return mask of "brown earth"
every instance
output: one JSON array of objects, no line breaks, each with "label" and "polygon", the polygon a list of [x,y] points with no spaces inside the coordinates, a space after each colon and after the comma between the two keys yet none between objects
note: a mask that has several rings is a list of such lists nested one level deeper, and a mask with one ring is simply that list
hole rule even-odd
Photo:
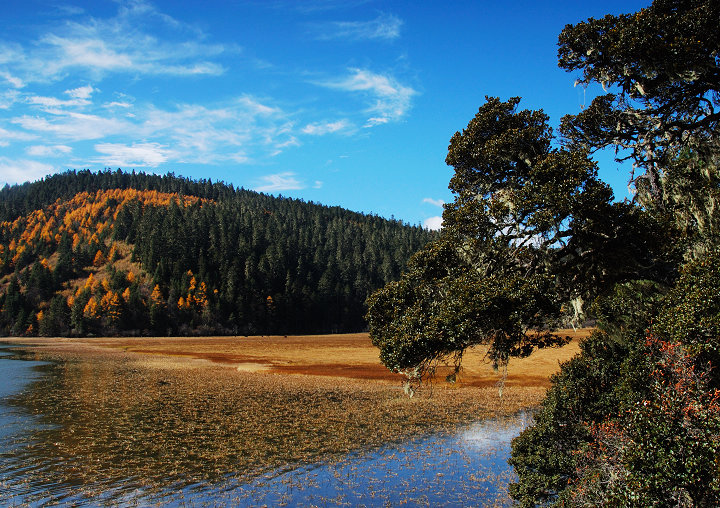
[{"label": "brown earth", "polygon": [[[241,372],[332,377],[350,380],[372,380],[385,384],[400,384],[403,375],[391,373],[378,359],[378,350],[371,343],[367,333],[347,334],[299,336],[199,337],[83,338],[10,338],[3,341],[31,345],[63,355],[83,355],[93,352],[129,356],[148,367],[175,368],[194,368],[202,365],[231,368]],[[529,358],[511,360],[505,382],[506,387],[520,387],[532,389],[537,392],[537,403],[550,383],[549,377],[559,370],[560,363],[568,360],[577,353],[579,340],[589,335],[593,329],[562,330],[573,339],[564,347],[536,351]],[[445,376],[453,371],[451,367],[440,365],[432,382],[435,388],[494,387],[502,375],[493,369],[486,357],[487,347],[479,346],[465,352],[461,371],[454,385],[445,382]]]},{"label": "brown earth", "polygon": [[[547,391],[549,376],[578,351],[578,341],[591,330],[569,331],[574,340],[562,348],[542,350],[525,359],[511,361],[502,397],[496,385],[500,377],[485,358],[485,348],[474,348],[463,355],[463,369],[454,385],[444,380],[451,367],[439,367],[435,379],[408,398],[401,388],[403,376],[390,373],[380,362],[367,334],[273,337],[84,338],[2,338],[1,342],[13,343],[29,359],[59,361],[49,374],[33,383],[15,401],[30,414],[42,415],[48,427],[28,452],[27,463],[41,463],[53,457],[53,476],[83,494],[115,479],[135,478],[146,488],[224,479],[230,474],[242,482],[293,465],[349,460],[350,453],[361,453],[430,432],[450,431],[486,418],[509,415],[538,405]],[[32,481],[45,482],[45,468],[38,467]]]}]

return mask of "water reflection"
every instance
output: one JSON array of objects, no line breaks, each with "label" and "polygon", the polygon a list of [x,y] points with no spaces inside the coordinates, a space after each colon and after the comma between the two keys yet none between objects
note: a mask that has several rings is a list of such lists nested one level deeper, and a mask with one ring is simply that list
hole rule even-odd
[{"label": "water reflection", "polygon": [[528,413],[522,413],[514,417],[493,419],[474,425],[459,433],[441,433],[408,442],[401,445],[385,447],[377,451],[357,455],[336,463],[298,469],[278,476],[261,479],[233,490],[227,500],[234,505],[303,506],[393,506],[399,505],[460,507],[467,506],[506,506],[512,504],[507,494],[507,485],[517,477],[507,463],[510,453],[510,440],[532,421]]},{"label": "water reflection", "polygon": [[133,505],[157,503],[174,505],[221,504],[395,504],[403,502],[457,505],[482,495],[500,496],[510,474],[506,462],[510,437],[517,434],[522,421],[499,421],[469,428],[461,434],[437,434],[389,446],[447,424],[448,428],[481,414],[483,409],[470,399],[447,404],[436,399],[406,399],[374,383],[338,385],[337,381],[267,375],[257,376],[232,370],[192,369],[149,369],[128,358],[109,360],[101,356],[92,359],[44,363],[29,360],[45,358],[32,351],[0,358],[2,435],[0,455],[0,505],[24,503],[39,505],[48,503]]}]

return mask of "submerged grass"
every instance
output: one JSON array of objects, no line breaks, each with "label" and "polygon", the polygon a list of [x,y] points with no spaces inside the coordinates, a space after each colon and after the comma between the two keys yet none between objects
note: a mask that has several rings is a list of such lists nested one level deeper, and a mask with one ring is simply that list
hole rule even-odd
[{"label": "submerged grass", "polygon": [[[348,474],[344,460],[351,454],[371,453],[387,445],[441,431],[449,432],[467,424],[537,404],[546,389],[541,385],[508,385],[501,399],[493,386],[438,384],[410,398],[404,396],[398,381],[377,378],[371,368],[357,370],[349,377],[317,375],[318,364],[332,370],[333,358],[353,363],[351,344],[343,343],[342,353],[309,341],[304,353],[294,346],[295,363],[279,354],[280,364],[259,357],[254,364],[270,366],[265,372],[251,372],[236,365],[247,365],[252,347],[234,362],[211,363],[201,356],[214,354],[206,344],[192,355],[178,354],[193,343],[183,340],[181,349],[170,341],[154,344],[137,342],[108,344],[98,340],[86,342],[63,342],[27,349],[27,356],[54,362],[44,368],[48,373],[8,401],[15,408],[38,416],[41,424],[4,461],[2,480],[7,488],[0,495],[0,503],[22,502],[37,503],[137,496],[161,500],[173,492],[222,484],[244,485],[310,464],[337,464],[336,470]],[[364,363],[366,351],[364,341],[355,351]],[[154,348],[165,351],[162,355],[147,353]],[[290,367],[305,374],[285,374]],[[222,349],[222,341],[212,347]]]}]

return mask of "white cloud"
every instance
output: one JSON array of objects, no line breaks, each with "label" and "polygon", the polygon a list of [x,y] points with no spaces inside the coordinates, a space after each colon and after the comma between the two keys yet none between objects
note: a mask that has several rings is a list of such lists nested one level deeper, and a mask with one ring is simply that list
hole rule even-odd
[{"label": "white cloud", "polygon": [[0,109],[8,109],[20,100],[21,100],[21,94],[16,90],[7,90],[0,93]]},{"label": "white cloud", "polygon": [[0,71],[0,77],[6,81],[15,88],[21,88],[25,86],[23,80],[5,71]]},{"label": "white cloud", "polygon": [[287,147],[300,145],[292,133],[292,124],[287,121],[287,115],[278,108],[267,105],[249,96],[245,96],[216,107],[208,107],[197,105],[181,105],[174,111],[167,111],[154,108],[136,112],[143,120],[134,128],[135,135],[140,134],[145,138],[160,137],[169,141],[176,149],[183,162],[201,162],[205,163],[220,162],[224,160],[237,160],[238,150],[242,153],[241,157],[243,162],[249,162],[247,150],[251,148],[258,151],[264,151],[272,156],[281,152]]},{"label": "white cloud", "polygon": [[65,94],[69,95],[75,99],[82,100],[89,100],[93,92],[98,91],[90,85],[85,86],[65,91]]},{"label": "white cloud", "polygon": [[37,136],[29,133],[18,131],[9,131],[0,127],[0,146],[8,146],[11,141],[30,141],[38,138]]},{"label": "white cloud", "polygon": [[15,160],[4,157],[0,157],[0,185],[20,183],[37,180],[43,177],[56,172],[56,168],[48,164],[30,160]]},{"label": "white cloud", "polygon": [[319,39],[324,40],[342,39],[353,40],[369,40],[378,39],[391,40],[400,37],[400,29],[403,23],[398,17],[390,14],[380,14],[376,19],[368,21],[336,22],[332,22],[322,27],[316,25],[316,29],[321,31],[318,36]]},{"label": "white cloud", "polygon": [[193,104],[180,104],[169,110],[145,104],[138,105],[127,102],[116,102],[95,107],[87,112],[74,111],[66,107],[81,104],[96,90],[83,87],[66,91],[73,99],[63,100],[50,97],[30,96],[25,102],[40,106],[40,111],[15,117],[9,120],[29,132],[11,133],[0,130],[0,144],[5,133],[6,145],[10,139],[32,139],[43,136],[45,145],[58,145],[81,141],[101,140],[110,144],[129,146],[142,140],[173,148],[162,153],[168,158],[164,162],[153,155],[132,158],[129,152],[119,153],[113,149],[117,161],[125,160],[150,165],[165,162],[221,163],[226,161],[249,163],[255,153],[272,156],[300,143],[295,135],[295,127],[288,114],[279,108],[251,96],[241,96],[213,106]]},{"label": "white cloud", "polygon": [[443,220],[441,216],[435,216],[429,218],[425,220],[423,225],[426,229],[433,230],[439,230],[442,226]]},{"label": "white cloud", "polygon": [[424,198],[422,203],[428,203],[438,207],[443,207],[445,203],[443,200],[438,200],[430,198]]},{"label": "white cloud", "polygon": [[279,11],[286,12],[292,10],[305,15],[320,12],[338,10],[345,10],[366,4],[373,0],[304,0],[300,2],[296,0],[262,0],[261,4],[269,6]]},{"label": "white cloud", "polygon": [[29,104],[42,106],[47,111],[55,112],[57,108],[74,106],[81,107],[91,104],[90,98],[93,92],[98,91],[91,86],[89,85],[73,89],[65,90],[65,94],[71,97],[70,99],[59,99],[54,97],[38,96],[30,96],[26,99]]},{"label": "white cloud", "polygon": [[290,190],[297,190],[304,189],[306,186],[298,180],[293,172],[285,172],[281,173],[268,175],[261,178],[262,183],[254,188],[259,192],[276,192]]},{"label": "white cloud", "polygon": [[104,155],[95,159],[95,162],[103,163],[108,166],[129,167],[127,166],[155,167],[169,160],[173,154],[172,151],[163,146],[156,143],[146,143],[134,144],[130,146],[118,143],[102,143],[95,145],[95,150]]},{"label": "white cloud", "polygon": [[324,135],[337,132],[348,129],[350,127],[350,123],[345,118],[334,122],[312,123],[305,126],[302,130],[303,134],[314,135]]},{"label": "white cloud", "polygon": [[26,152],[30,155],[36,157],[54,157],[71,153],[73,149],[69,146],[65,145],[54,145],[50,146],[42,145],[35,145],[27,147]]},{"label": "white cloud", "polygon": [[[224,67],[212,59],[224,53],[237,52],[238,48],[232,45],[212,44],[205,41],[205,34],[160,12],[144,1],[135,1],[130,3],[119,3],[117,15],[109,18],[96,18],[85,16],[50,28],[45,35],[26,47],[0,43],[0,64],[4,64],[7,69],[2,71],[0,77],[18,88],[34,81],[41,82],[55,81],[82,70],[91,78],[100,79],[110,73],[128,73],[140,75],[161,75],[188,76],[205,75],[216,76],[225,73]],[[163,31],[163,38],[158,37],[152,34]]]},{"label": "white cloud", "polygon": [[316,180],[313,185],[313,188],[318,189],[322,188],[324,182],[320,181],[321,180]]},{"label": "white cloud", "polygon": [[132,104],[128,102],[124,102],[114,101],[104,105],[103,107],[108,108],[128,108],[132,107]]},{"label": "white cloud", "polygon": [[410,87],[404,86],[391,76],[386,76],[363,69],[350,69],[350,75],[343,79],[321,83],[321,85],[331,88],[352,92],[363,92],[371,98],[372,102],[366,111],[375,115],[369,118],[366,123],[366,127],[370,127],[401,119],[409,110],[411,106],[411,99],[417,92]]},{"label": "white cloud", "polygon": [[133,126],[126,121],[113,118],[107,118],[95,115],[71,112],[66,113],[55,111],[59,116],[48,119],[43,117],[24,115],[11,121],[27,130],[48,134],[54,134],[58,139],[78,141],[98,139],[110,135],[132,132]]}]

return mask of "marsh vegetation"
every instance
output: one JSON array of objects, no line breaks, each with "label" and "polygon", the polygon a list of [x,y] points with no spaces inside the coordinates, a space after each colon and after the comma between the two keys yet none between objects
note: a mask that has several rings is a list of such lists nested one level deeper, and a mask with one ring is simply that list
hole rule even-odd
[{"label": "marsh vegetation", "polygon": [[[449,496],[483,496],[503,504],[504,489],[512,475],[506,463],[510,437],[520,431],[516,419],[497,420],[494,427],[477,427],[479,421],[515,414],[520,407],[536,404],[546,389],[518,371],[500,400],[494,384],[498,376],[482,359],[482,350],[468,364],[467,375],[454,385],[439,382],[421,390],[411,399],[403,395],[399,381],[368,355],[373,349],[366,334],[344,336],[219,338],[195,339],[132,339],[38,340],[34,345],[9,347],[3,362],[31,366],[23,375],[28,384],[3,396],[2,412],[25,423],[16,427],[0,457],[1,504],[86,503],[141,504],[237,502],[243,504],[309,502],[333,505],[347,502],[373,504],[411,500],[421,504]],[[341,373],[335,366],[342,359],[358,368]],[[574,351],[572,346],[555,352],[559,358]]]}]

